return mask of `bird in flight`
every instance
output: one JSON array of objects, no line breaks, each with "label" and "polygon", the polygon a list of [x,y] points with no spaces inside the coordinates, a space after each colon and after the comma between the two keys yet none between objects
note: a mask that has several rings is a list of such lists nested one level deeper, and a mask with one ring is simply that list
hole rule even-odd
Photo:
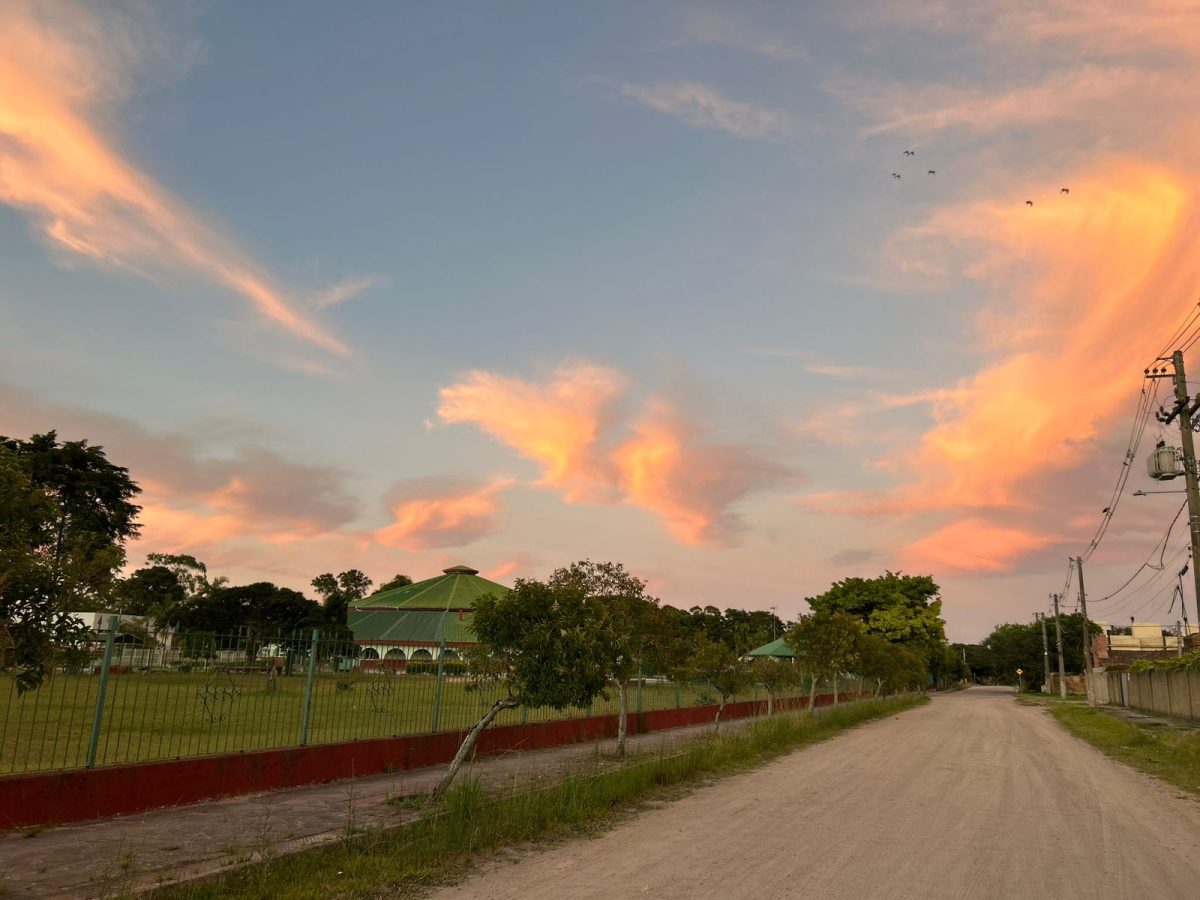
[{"label": "bird in flight", "polygon": [[900,173],[892,172],[890,176],[894,179],[900,179],[901,177]]},{"label": "bird in flight", "polygon": [[1062,187],[1060,190],[1061,195],[1062,194],[1069,194],[1070,190],[1070,189],[1066,187]]},{"label": "bird in flight", "polygon": [[915,154],[915,150],[909,149],[904,150],[904,155],[909,156],[914,156]]},{"label": "bird in flight", "polygon": [[936,175],[936,171],[932,169],[930,169],[929,171],[928,169],[928,174],[932,176],[932,175]]},{"label": "bird in flight", "polygon": [[1032,207],[1034,204],[1032,200],[1026,200],[1025,203],[1028,206]]},{"label": "bird in flight", "polygon": [[1102,514],[1109,514],[1111,511],[1111,507],[1106,507],[1102,510]]}]

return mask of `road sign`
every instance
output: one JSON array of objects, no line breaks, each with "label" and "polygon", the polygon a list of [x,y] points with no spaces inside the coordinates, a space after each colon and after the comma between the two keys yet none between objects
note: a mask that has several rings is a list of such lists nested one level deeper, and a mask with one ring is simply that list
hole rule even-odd
[{"label": "road sign", "polygon": [[1021,668],[1017,668],[1016,670],[1016,674],[1021,675],[1023,675],[1023,669]]}]

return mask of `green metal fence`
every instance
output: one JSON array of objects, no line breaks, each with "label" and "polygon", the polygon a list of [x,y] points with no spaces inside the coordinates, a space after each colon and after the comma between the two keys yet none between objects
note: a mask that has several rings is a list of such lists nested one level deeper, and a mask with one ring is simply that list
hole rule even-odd
[{"label": "green metal fence", "polygon": [[[467,690],[467,680],[452,662],[412,667],[408,662],[362,659],[354,643],[323,637],[315,630],[308,634],[265,637],[250,635],[182,635],[147,648],[116,644],[112,633],[90,663],[78,671],[55,670],[40,688],[18,695],[13,678],[0,674],[0,775],[147,761],[462,729],[471,726],[502,693],[502,684],[487,690]],[[715,703],[718,698],[708,685],[646,679],[629,686],[630,713]],[[584,709],[521,708],[501,713],[497,725],[615,713],[619,707],[614,693]],[[735,699],[766,699],[762,689],[756,686]],[[806,685],[794,695],[808,695]]]}]

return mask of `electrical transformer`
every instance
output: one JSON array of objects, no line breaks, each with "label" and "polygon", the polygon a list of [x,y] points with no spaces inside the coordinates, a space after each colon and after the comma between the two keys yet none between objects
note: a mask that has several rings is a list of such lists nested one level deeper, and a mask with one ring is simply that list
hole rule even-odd
[{"label": "electrical transformer", "polygon": [[1165,446],[1158,446],[1150,455],[1147,460],[1147,467],[1149,476],[1154,479],[1160,481],[1170,480],[1184,474],[1179,461],[1179,454],[1176,448]]}]

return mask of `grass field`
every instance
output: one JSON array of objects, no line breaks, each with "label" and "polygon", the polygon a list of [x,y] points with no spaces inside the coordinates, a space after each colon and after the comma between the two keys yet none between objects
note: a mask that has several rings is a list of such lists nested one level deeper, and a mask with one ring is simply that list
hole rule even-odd
[{"label": "grass field", "polygon": [[[298,745],[301,735],[306,677],[302,674],[277,677],[273,689],[263,674],[242,674],[222,670],[190,673],[159,672],[115,675],[109,678],[96,765],[135,762]],[[309,744],[459,729],[472,725],[495,698],[486,692],[467,691],[461,680],[445,678],[439,699],[435,675],[357,673],[316,675],[307,737]],[[0,774],[85,766],[100,680],[97,676],[57,674],[39,689],[18,697],[12,678],[0,675]],[[710,691],[698,686],[647,682],[642,688],[641,706],[645,711],[714,702]],[[617,712],[616,698],[598,699],[593,708],[558,711],[549,708],[507,711],[498,718],[497,725]],[[637,691],[630,689],[630,712],[637,709]],[[753,690],[741,700],[764,696]]]}]

